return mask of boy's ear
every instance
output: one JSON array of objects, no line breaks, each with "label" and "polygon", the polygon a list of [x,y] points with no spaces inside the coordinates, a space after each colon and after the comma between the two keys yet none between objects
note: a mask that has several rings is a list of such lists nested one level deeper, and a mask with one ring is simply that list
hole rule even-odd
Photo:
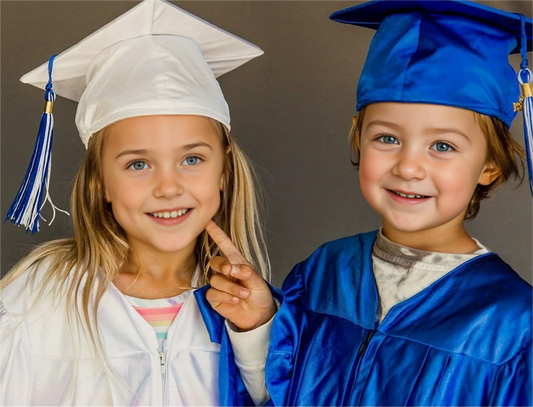
[{"label": "boy's ear", "polygon": [[478,184],[485,185],[489,185],[501,175],[501,169],[493,163],[486,163],[478,181]]}]

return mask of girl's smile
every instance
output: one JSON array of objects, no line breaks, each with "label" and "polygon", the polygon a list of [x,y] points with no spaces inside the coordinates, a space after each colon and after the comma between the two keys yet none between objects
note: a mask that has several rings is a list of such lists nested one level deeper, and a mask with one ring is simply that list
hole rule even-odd
[{"label": "girl's smile", "polygon": [[178,208],[170,209],[153,212],[146,214],[149,216],[157,223],[163,225],[172,226],[181,223],[187,219],[192,212],[193,208],[184,208],[182,209]]},{"label": "girl's smile", "polygon": [[219,135],[210,120],[204,117],[196,116],[169,115],[165,116],[143,116],[123,120],[108,127],[105,136],[103,158],[103,174],[107,201],[110,202],[114,217],[124,230],[132,250],[139,254],[147,250],[151,253],[173,253],[183,251],[192,254],[196,243],[196,239],[219,208],[224,155]]}]

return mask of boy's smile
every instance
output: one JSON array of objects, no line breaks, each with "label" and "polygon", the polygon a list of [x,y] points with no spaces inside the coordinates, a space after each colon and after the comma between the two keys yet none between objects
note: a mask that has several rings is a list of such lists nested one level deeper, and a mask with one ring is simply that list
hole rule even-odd
[{"label": "boy's smile", "polygon": [[359,172],[361,189],[367,201],[382,217],[385,234],[403,236],[430,232],[449,233],[451,239],[464,232],[463,221],[467,208],[478,183],[489,184],[493,172],[485,163],[487,146],[485,137],[472,111],[440,105],[420,104],[379,103],[367,106],[362,125],[360,167]]}]

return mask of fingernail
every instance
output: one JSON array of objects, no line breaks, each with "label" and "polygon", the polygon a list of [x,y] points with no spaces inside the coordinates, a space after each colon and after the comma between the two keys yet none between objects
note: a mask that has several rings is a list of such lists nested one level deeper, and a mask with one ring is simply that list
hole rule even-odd
[{"label": "fingernail", "polygon": [[229,273],[233,276],[238,276],[239,272],[239,267],[237,265],[233,265],[231,269],[231,273]]},{"label": "fingernail", "polygon": [[240,296],[244,298],[248,297],[249,293],[249,291],[245,289],[241,289],[243,290],[240,290]]},{"label": "fingernail", "polygon": [[232,297],[232,301],[235,303],[239,302],[239,298],[237,297]]}]

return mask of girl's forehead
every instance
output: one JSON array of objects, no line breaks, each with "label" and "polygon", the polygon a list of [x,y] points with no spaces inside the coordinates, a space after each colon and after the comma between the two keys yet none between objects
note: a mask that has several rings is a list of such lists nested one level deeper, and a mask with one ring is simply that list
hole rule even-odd
[{"label": "girl's forehead", "polygon": [[181,115],[153,115],[149,116],[141,116],[125,119],[108,126],[105,131],[105,144],[110,148],[122,148],[126,146],[142,145],[154,150],[161,149],[166,149],[195,144],[202,145],[208,145],[212,148],[220,144],[220,138],[216,122],[203,116]]}]

